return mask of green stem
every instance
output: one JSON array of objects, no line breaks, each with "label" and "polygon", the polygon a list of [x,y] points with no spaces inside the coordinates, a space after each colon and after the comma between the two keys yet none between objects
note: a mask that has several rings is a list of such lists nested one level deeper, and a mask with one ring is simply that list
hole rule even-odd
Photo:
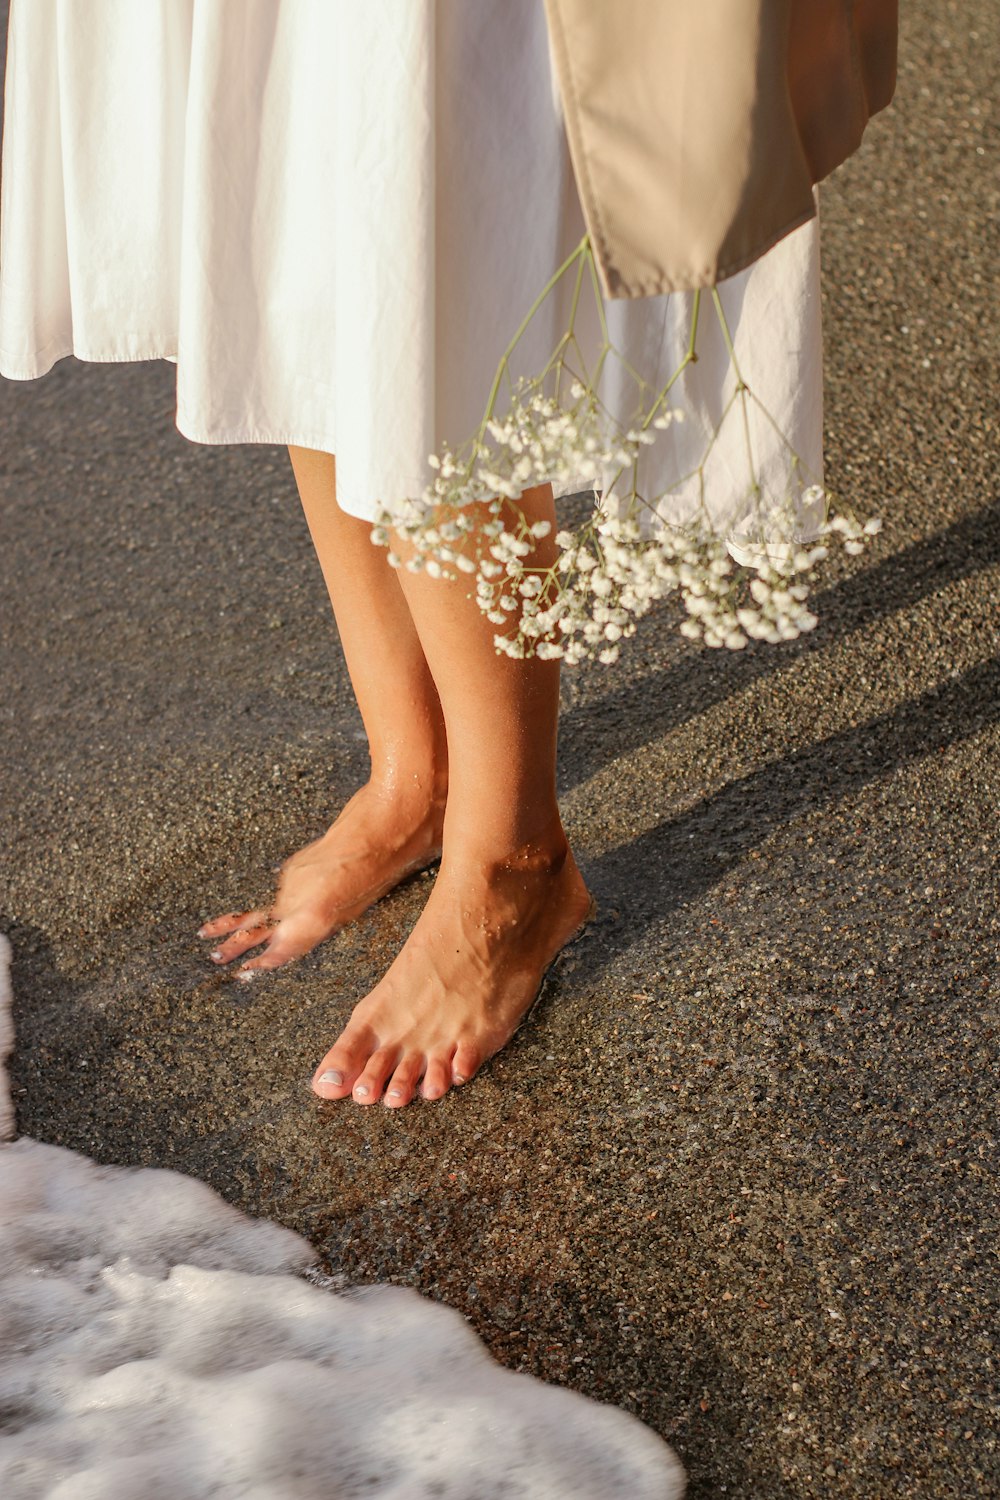
[{"label": "green stem", "polygon": [[735,350],[728,324],[717,288],[713,286],[712,291],[713,303],[730,358],[740,386],[745,385],[736,357]]},{"label": "green stem", "polygon": [[589,236],[585,235],[578,245],[549,279],[528,310],[500,360],[489,395],[487,409],[477,435],[477,440],[482,437],[487,422],[492,416],[503,373],[516,346],[541,304],[577,258],[589,256]]},{"label": "green stem", "polygon": [[573,334],[582,285],[584,266],[584,260],[582,256],[577,271],[570,311],[568,333]]},{"label": "green stem", "polygon": [[610,339],[603,299],[596,270],[593,254],[589,245],[589,237],[585,237],[585,242],[587,249],[587,263],[589,271],[604,342],[610,345]]},{"label": "green stem", "polygon": [[[567,330],[560,342],[559,351],[571,341],[575,342],[574,335],[575,322],[582,285],[584,268],[584,260],[581,256],[577,269],[569,316],[569,322]],[[560,398],[564,365],[561,364],[556,376],[555,389],[555,399],[558,404]],[[551,359],[545,373],[551,366]]]},{"label": "green stem", "polygon": [[691,328],[687,350],[680,364],[657,395],[642,425],[642,430],[646,430],[657,416],[674,384],[678,381],[688,366],[698,360],[696,345],[700,311],[701,290],[697,289],[694,295],[692,307]]},{"label": "green stem", "polygon": [[692,309],[692,315],[691,330],[687,354],[690,361],[695,361],[697,357],[696,350],[696,341],[700,310],[701,290],[697,289],[694,294]]},{"label": "green stem", "polygon": [[712,287],[713,300],[717,316],[737,380],[737,390],[740,400],[744,438],[747,454],[752,493],[756,496],[760,494],[760,486],[756,477],[750,431],[747,404],[749,389],[742,375],[736,356],[733,342],[717,288]]}]

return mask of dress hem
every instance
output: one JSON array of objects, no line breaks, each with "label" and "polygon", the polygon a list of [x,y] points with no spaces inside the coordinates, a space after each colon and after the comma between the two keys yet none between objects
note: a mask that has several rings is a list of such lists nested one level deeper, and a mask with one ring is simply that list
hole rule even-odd
[{"label": "dress hem", "polygon": [[44,347],[31,365],[18,364],[0,348],[0,376],[10,379],[27,381],[41,378],[50,373],[57,363],[64,358],[75,357],[82,362],[103,364],[144,362],[163,359],[176,363],[176,353],[164,351],[160,344],[147,349],[141,343],[137,349],[131,346],[120,352],[91,352],[74,343],[52,341]]},{"label": "dress hem", "polygon": [[[0,377],[24,382],[44,378],[63,358],[74,357],[84,363],[107,364],[127,364],[163,360],[177,365],[178,356],[175,350],[166,348],[160,343],[150,346],[138,341],[124,349],[92,351],[77,344],[58,343],[46,344],[42,355],[29,364],[18,364],[0,348]],[[333,439],[329,433],[304,435],[283,431],[267,431],[252,427],[225,428],[216,433],[202,424],[189,420],[179,404],[174,422],[182,435],[191,441],[206,445],[233,445],[241,443],[268,445],[293,445],[334,453]]]},{"label": "dress hem", "polygon": [[[240,427],[215,432],[188,419],[179,405],[175,414],[175,428],[186,440],[205,446],[234,446],[242,444],[300,447],[333,455],[336,451],[334,439],[327,434],[307,435],[283,431],[263,432],[258,428]],[[176,365],[177,355],[158,346],[149,352],[89,352],[76,345],[46,345],[59,349],[46,363],[38,362],[29,367],[12,365],[0,349],[0,376],[13,380],[26,381],[45,377],[62,358],[74,357],[85,363],[137,363],[163,359]],[[737,564],[755,569],[770,560],[787,556],[789,544],[768,545],[739,543],[728,535],[725,539],[727,548]],[[338,493],[338,506],[354,518],[376,525],[385,506],[372,506],[370,501],[359,505]],[[793,538],[791,549],[817,540],[818,534]],[[401,487],[407,493],[419,494],[424,489],[425,480]],[[587,483],[564,494],[576,494],[593,487]]]}]

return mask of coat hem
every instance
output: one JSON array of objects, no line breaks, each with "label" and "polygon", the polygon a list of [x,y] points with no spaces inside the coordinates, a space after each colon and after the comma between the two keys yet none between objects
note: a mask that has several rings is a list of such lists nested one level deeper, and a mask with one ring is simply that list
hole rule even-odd
[{"label": "coat hem", "polygon": [[817,217],[815,195],[810,206],[773,233],[769,232],[756,246],[715,267],[704,267],[699,271],[669,272],[649,280],[633,277],[620,270],[612,253],[608,253],[605,267],[600,264],[600,252],[595,245],[595,255],[608,289],[609,300],[623,300],[710,289],[746,270],[770,251],[783,239]]}]

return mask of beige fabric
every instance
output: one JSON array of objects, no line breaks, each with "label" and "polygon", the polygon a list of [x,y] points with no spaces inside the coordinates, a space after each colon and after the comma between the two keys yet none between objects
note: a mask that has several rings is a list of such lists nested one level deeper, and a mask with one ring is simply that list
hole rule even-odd
[{"label": "beige fabric", "polygon": [[545,0],[552,49],[578,188],[605,291],[610,297],[639,297],[711,285],[746,266],[815,212],[812,187],[857,148],[869,116],[889,103],[895,86],[897,0]]}]

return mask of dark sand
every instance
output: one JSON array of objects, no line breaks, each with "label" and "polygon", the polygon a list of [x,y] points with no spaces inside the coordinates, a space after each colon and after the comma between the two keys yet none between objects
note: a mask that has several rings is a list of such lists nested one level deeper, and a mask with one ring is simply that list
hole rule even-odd
[{"label": "dark sand", "polygon": [[365,772],[364,742],[283,450],[190,446],[173,429],[173,368],[60,365],[44,382],[0,387],[4,764],[3,923],[14,941],[18,1039],[14,1078],[20,1130],[110,1162],[167,1165],[204,1178],[239,1206],[302,1230],[346,1283],[382,1279],[412,1285],[463,1310],[500,1361],[632,1410],[673,1443],[688,1468],[695,1499],[998,1495],[996,1336],[997,863],[1000,517],[997,477],[997,129],[991,110],[1000,27],[996,0],[910,0],[896,107],[872,124],[863,150],[823,188],[829,480],[865,514],[882,512],[887,525],[874,551],[836,563],[812,638],[732,656],[689,647],[671,607],[647,624],[619,667],[567,673],[561,768],[566,819],[603,916],[557,967],[531,1024],[471,1087],[441,1104],[391,1111],[319,1104],[306,1088],[313,1065],[416,919],[427,885],[419,878],[293,970],[246,990],[210,970],[193,932],[207,915],[265,894],[274,862],[323,827]]}]

